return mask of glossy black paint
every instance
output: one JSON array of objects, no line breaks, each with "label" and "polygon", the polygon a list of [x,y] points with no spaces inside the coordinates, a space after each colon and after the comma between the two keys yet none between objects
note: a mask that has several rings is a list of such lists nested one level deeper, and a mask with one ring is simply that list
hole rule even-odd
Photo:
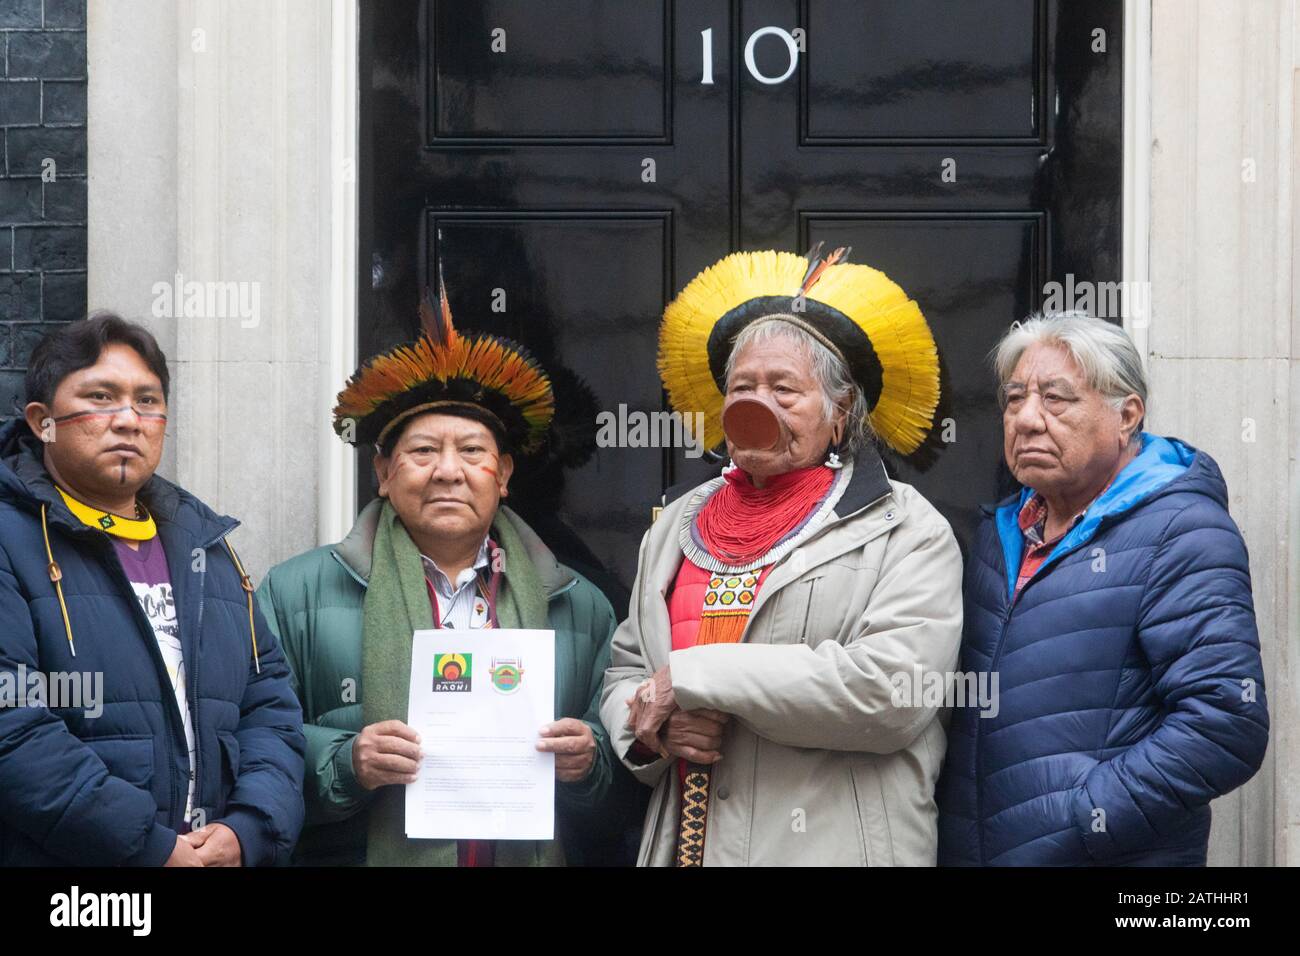
[{"label": "glossy black paint", "polygon": [[[368,356],[415,334],[417,296],[441,257],[458,324],[513,336],[530,347],[580,401],[579,432],[595,433],[594,409],[656,411],[664,407],[654,367],[656,329],[663,306],[695,273],[733,249],[802,249],[820,239],[854,246],[853,260],[881,267],[920,303],[936,333],[944,365],[951,440],[928,466],[895,462],[899,477],[917,484],[967,539],[980,502],[997,498],[1001,475],[1001,427],[986,356],[1003,328],[1041,303],[1046,280],[1119,280],[1122,124],[1122,0],[479,0],[385,0],[361,4],[360,353]],[[705,477],[709,465],[657,449],[605,448],[574,468],[554,460],[522,468],[509,500],[568,561],[597,579],[622,614],[650,511],[666,484]],[[747,40],[764,26],[807,31],[796,71],[781,85],[758,82],[743,62]],[[755,67],[770,77],[787,69],[789,52],[780,36],[764,35],[753,44]],[[712,29],[713,85],[702,85],[705,29]],[[496,29],[505,30],[505,52],[492,52]],[[948,158],[956,162],[956,182],[941,179]],[[1094,52],[1095,30],[1105,30],[1106,52]],[[369,461],[363,461],[361,488],[372,488]]]}]

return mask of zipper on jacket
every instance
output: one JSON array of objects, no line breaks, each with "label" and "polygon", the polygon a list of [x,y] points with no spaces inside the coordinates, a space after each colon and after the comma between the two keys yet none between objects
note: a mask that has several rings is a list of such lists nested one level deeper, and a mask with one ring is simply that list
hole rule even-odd
[{"label": "zipper on jacket", "polygon": [[[975,746],[976,816],[978,836],[979,866],[987,865],[985,857],[985,831],[983,809],[983,792],[984,786],[981,717],[977,715],[974,719],[976,723]],[[997,673],[997,669],[1014,605],[1014,599],[1007,604],[994,652],[990,665],[990,680],[992,674]]]},{"label": "zipper on jacket", "polygon": [[[195,741],[195,755],[194,778],[195,803],[200,804],[202,795],[202,780],[201,767],[202,753],[198,705],[199,661],[206,589],[207,565],[207,552],[222,542],[235,529],[231,528],[226,529],[214,539],[203,546],[204,556],[204,571],[200,576],[198,609],[193,646],[194,656],[192,671],[193,679],[188,682],[187,690]],[[232,772],[237,776],[238,768],[232,768]]]},{"label": "zipper on jacket", "polygon": [[[205,558],[205,572],[199,576],[199,597],[193,645],[193,660],[185,662],[190,677],[187,681],[186,696],[190,711],[195,743],[194,790],[194,805],[191,810],[196,809],[201,805],[202,789],[201,763],[202,755],[197,686],[198,688],[200,648],[205,596],[207,552],[226,538],[232,529],[228,529],[203,547]],[[114,552],[114,570],[130,592],[137,620],[142,621],[151,637],[151,650],[156,653],[156,662],[161,660],[161,652],[157,647],[157,637],[140,604]],[[188,775],[188,742],[184,738],[183,716],[180,712],[175,696],[164,682],[164,696],[169,706],[165,709],[174,731],[178,732],[186,754],[185,767]],[[188,827],[191,821],[185,817],[185,805],[189,799],[189,785],[184,786],[178,794],[173,774],[171,791],[174,808],[178,808],[181,822]],[[177,586],[172,582],[173,594]]]},{"label": "zipper on jacket", "polygon": [[[202,753],[197,691],[199,676],[200,643],[203,619],[207,570],[207,552],[213,545],[206,545],[204,549],[204,571],[199,577],[199,591],[198,612],[193,645],[194,655],[191,671],[193,679],[188,681],[187,692],[193,728],[195,760],[193,772],[194,777],[193,784],[196,804],[200,803],[202,795],[201,754]],[[190,827],[190,820],[186,818],[185,824]],[[226,536],[222,535],[218,541]]]},{"label": "zipper on jacket", "polygon": [[[148,636],[146,643],[147,651],[155,663],[156,675],[159,679],[165,713],[171,734],[173,748],[178,734],[184,745],[183,719],[174,695],[170,690],[170,682],[162,679],[166,674],[166,668],[154,629],[143,609],[131,583],[122,567],[112,543],[106,539],[98,546],[112,557],[108,563],[111,574],[116,575],[118,584],[125,587],[124,593],[129,595],[133,614]],[[170,791],[173,809],[177,806],[178,799],[183,799],[183,795],[177,792],[175,774],[169,771]]]},{"label": "zipper on jacket", "polygon": [[[1104,516],[1089,537],[1057,555],[1052,555],[1025,584],[1020,590],[1012,594],[1007,602],[994,652],[990,665],[990,678],[997,670],[1010,621],[1017,603],[1028,588],[1062,563],[1064,559],[1097,538],[1105,530],[1116,522],[1108,520],[1111,516]],[[983,812],[983,764],[981,718],[977,716],[975,739],[976,818],[978,834],[979,865],[985,866],[985,830]],[[1000,536],[996,532],[995,523],[995,534],[998,538],[998,551],[1003,561],[1003,578],[1008,570],[1005,566],[1005,556],[1002,551]]]}]

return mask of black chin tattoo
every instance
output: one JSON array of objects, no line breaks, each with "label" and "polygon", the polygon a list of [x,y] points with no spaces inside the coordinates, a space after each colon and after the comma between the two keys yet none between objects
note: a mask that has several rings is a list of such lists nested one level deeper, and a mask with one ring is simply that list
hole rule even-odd
[{"label": "black chin tattoo", "polygon": [[124,458],[121,463],[120,470],[120,484],[124,484],[126,475],[126,461]]}]

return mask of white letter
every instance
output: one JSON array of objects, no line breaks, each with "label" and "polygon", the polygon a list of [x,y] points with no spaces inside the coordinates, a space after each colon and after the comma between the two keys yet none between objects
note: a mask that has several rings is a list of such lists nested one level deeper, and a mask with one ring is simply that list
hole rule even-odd
[{"label": "white letter", "polygon": [[151,931],[151,893],[145,892],[132,895],[136,897],[136,904],[133,908],[137,915],[142,913],[142,919],[138,919],[133,915],[132,925],[137,927],[134,931],[134,936],[149,936]]},{"label": "white letter", "polygon": [[607,410],[599,412],[596,418],[598,429],[596,440],[597,446],[602,448],[615,447],[617,442],[615,418],[613,413]]},{"label": "white letter", "polygon": [[50,925],[58,927],[69,927],[69,899],[67,894],[59,893],[53,895],[50,900],[53,907],[50,916]]},{"label": "white letter", "polygon": [[[256,328],[260,323],[260,282],[244,282],[239,284],[240,318],[251,321],[241,321],[241,328]],[[246,301],[244,294],[246,288],[249,294]]]},{"label": "white letter", "polygon": [[[772,25],[755,31],[748,39],[744,52],[744,57],[747,68],[754,78],[767,85],[774,85],[782,83],[794,73],[798,61],[799,47],[794,37],[786,30]],[[766,35],[775,35],[780,37],[787,46],[790,62],[785,72],[778,77],[770,78],[759,72],[755,60],[754,51],[757,40]]]},{"label": "white letter", "polygon": [[151,305],[151,314],[156,318],[168,317],[167,313],[170,305],[170,288],[167,282],[161,281],[153,284],[150,291],[155,297]]},{"label": "white letter", "polygon": [[88,719],[100,718],[103,712],[103,671],[95,671],[90,676],[93,690],[90,696],[89,707],[85,715]]},{"label": "white letter", "polygon": [[983,706],[980,717],[989,718],[995,718],[1000,710],[999,688],[1000,684],[1000,673],[995,671],[986,675],[981,673],[982,682],[984,686],[983,692],[984,697]]}]

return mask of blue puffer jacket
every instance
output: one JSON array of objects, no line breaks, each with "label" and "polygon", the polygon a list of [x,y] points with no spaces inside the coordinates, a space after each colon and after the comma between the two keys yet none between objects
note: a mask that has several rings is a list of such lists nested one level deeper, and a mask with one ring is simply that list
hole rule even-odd
[{"label": "blue puffer jacket", "polygon": [[[82,525],[65,507],[40,460],[40,447],[21,420],[0,427],[0,865],[159,865],[171,854],[182,819],[189,776],[188,750],[175,697],[153,632],[105,533]],[[254,618],[261,673],[255,671],[247,596],[225,538],[238,523],[217,515],[188,493],[155,476],[140,493],[156,520],[167,559],[180,628],[197,749],[195,805],[207,822],[225,822],[239,837],[245,866],[286,862],[302,825],[303,734],[301,712],[291,689],[286,661],[259,612]],[[19,701],[37,671],[103,675],[100,716],[83,696],[80,707],[47,707]],[[50,550],[60,568],[72,644],[49,573],[41,507],[45,504]]]},{"label": "blue puffer jacket", "polygon": [[1178,441],[1143,433],[1141,451],[1063,539],[1014,600],[1014,585],[1023,549],[1017,518],[1028,490],[986,511],[966,566],[962,670],[998,676],[997,708],[959,707],[953,712],[946,761],[938,788],[940,865],[1204,865],[1213,799],[1239,786],[1256,773],[1266,749],[1269,725],[1245,544],[1227,509],[1226,485],[1211,457]]}]

